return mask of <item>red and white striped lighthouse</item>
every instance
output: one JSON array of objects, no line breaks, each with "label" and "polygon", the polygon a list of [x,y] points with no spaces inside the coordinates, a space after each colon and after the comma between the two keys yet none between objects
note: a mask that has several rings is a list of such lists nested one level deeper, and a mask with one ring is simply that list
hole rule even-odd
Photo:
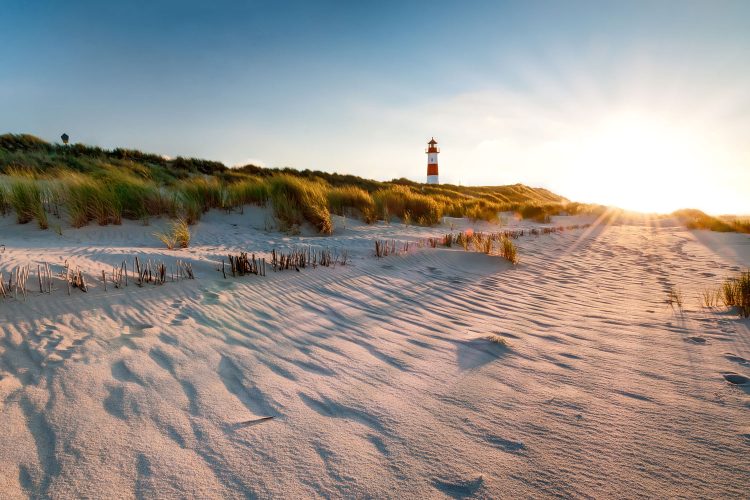
[{"label": "red and white striped lighthouse", "polygon": [[438,169],[438,156],[439,150],[437,147],[437,142],[433,137],[428,143],[428,148],[425,150],[428,156],[427,175],[427,184],[439,184]]}]

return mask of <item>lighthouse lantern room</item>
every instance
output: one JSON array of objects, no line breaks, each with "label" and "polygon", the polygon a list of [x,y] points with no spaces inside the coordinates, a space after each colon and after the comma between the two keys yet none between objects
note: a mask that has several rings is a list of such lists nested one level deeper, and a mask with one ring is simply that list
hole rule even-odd
[{"label": "lighthouse lantern room", "polygon": [[425,150],[428,156],[427,175],[427,184],[439,184],[438,169],[438,158],[439,148],[437,148],[437,142],[433,137],[428,143],[428,148]]}]

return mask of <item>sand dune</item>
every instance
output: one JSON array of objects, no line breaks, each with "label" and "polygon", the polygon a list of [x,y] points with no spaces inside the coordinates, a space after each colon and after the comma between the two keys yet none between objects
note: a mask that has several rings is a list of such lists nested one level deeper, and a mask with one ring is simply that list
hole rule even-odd
[{"label": "sand dune", "polygon": [[[60,265],[66,258],[91,271],[109,268],[134,255],[193,262],[198,280],[105,291],[95,282],[89,293],[32,294],[26,301],[0,299],[0,487],[4,497],[178,498],[183,497],[387,497],[391,498],[561,496],[585,497],[746,496],[750,466],[749,385],[732,385],[722,374],[750,375],[750,323],[728,313],[700,308],[697,293],[750,263],[750,239],[742,235],[692,233],[675,226],[598,226],[517,240],[522,262],[515,267],[498,257],[443,248],[426,248],[377,260],[371,253],[375,237],[409,241],[451,230],[338,220],[334,237],[291,236],[263,231],[266,212],[255,208],[242,215],[211,214],[197,226],[191,248],[171,252],[161,248],[151,233],[158,228],[133,224],[65,230],[62,237],[0,218],[0,270],[43,260]],[[259,252],[308,244],[349,249],[352,261],[346,266],[223,279],[216,268],[223,255],[240,250]],[[684,291],[685,311],[676,311],[664,302],[673,285]],[[490,333],[508,340],[506,346],[485,340]],[[555,223],[566,225],[582,221],[560,216]],[[473,224],[454,219],[457,230]]]}]

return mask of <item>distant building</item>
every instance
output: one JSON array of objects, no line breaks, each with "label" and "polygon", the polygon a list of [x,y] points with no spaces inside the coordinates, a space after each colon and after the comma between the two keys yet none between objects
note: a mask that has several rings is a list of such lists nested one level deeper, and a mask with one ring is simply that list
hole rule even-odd
[{"label": "distant building", "polygon": [[438,158],[439,148],[437,148],[437,142],[433,137],[428,143],[428,148],[425,150],[428,156],[427,175],[427,184],[439,184],[438,167]]}]

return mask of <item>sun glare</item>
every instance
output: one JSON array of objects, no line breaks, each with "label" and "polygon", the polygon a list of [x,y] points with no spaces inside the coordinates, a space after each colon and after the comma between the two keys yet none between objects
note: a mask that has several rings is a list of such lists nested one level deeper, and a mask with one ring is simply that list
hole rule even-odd
[{"label": "sun glare", "polygon": [[703,183],[705,175],[709,171],[702,139],[687,128],[641,114],[628,113],[615,116],[594,127],[594,132],[582,139],[576,169],[582,173],[581,184],[582,196],[602,203],[644,212],[670,212],[678,208],[716,206],[717,200],[708,199]]}]

